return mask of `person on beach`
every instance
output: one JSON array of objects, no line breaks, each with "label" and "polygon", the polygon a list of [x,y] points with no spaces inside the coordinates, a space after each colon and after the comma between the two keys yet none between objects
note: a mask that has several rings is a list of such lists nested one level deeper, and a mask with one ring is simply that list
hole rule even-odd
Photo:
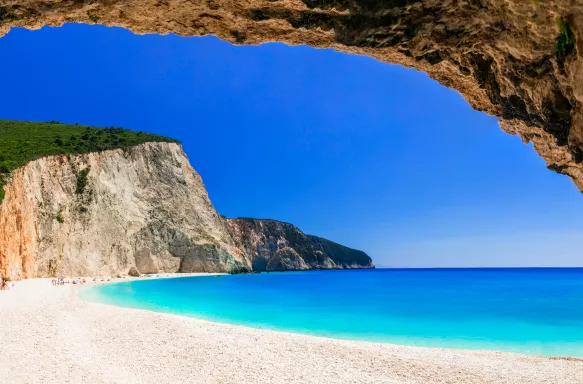
[{"label": "person on beach", "polygon": [[9,287],[6,280],[4,279],[2,279],[2,282],[0,286],[0,290],[8,290],[9,288]]}]

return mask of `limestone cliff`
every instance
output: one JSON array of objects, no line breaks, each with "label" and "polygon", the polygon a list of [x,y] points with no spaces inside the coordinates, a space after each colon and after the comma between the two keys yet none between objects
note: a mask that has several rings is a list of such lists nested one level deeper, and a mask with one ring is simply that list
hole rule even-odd
[{"label": "limestone cliff", "polygon": [[9,183],[5,186],[6,196],[0,207],[0,268],[5,277],[15,278],[47,276],[108,275],[127,272],[134,266],[142,273],[163,271],[170,272],[191,272],[195,271],[228,272],[249,264],[235,249],[225,222],[212,206],[200,176],[194,171],[178,144],[170,143],[147,143],[134,147],[83,155],[46,157],[32,162],[14,172]]},{"label": "limestone cliff", "polygon": [[0,274],[9,278],[127,274],[131,269],[141,273],[172,272],[236,272],[256,270],[278,270],[320,268],[351,268],[372,266],[370,258],[360,251],[354,251],[323,239],[305,235],[291,225],[268,221],[228,220],[218,215],[210,201],[201,178],[190,165],[179,144],[156,141],[127,148],[80,155],[62,155],[46,157],[31,162],[13,172],[5,188],[5,197],[0,206]]},{"label": "limestone cliff", "polygon": [[375,268],[372,260],[366,253],[346,247],[322,238],[305,234],[293,225],[273,220],[263,220],[244,218],[228,219],[229,228],[236,245],[246,254],[252,265],[254,271],[275,271],[292,270],[325,269]]},{"label": "limestone cliff", "polygon": [[570,176],[583,191],[583,42],[583,0],[403,0],[370,1],[362,0],[103,0],[81,1],[59,0],[0,0],[0,36],[14,26],[38,28],[44,25],[60,25],[66,22],[96,23],[128,28],[137,33],[174,33],[185,36],[212,34],[236,44],[257,44],[271,41],[331,48],[350,53],[367,55],[385,62],[399,64],[421,70],[444,85],[459,91],[474,108],[499,117],[502,129],[509,133],[520,135],[525,142],[532,142],[537,152],[546,160],[548,168]]}]

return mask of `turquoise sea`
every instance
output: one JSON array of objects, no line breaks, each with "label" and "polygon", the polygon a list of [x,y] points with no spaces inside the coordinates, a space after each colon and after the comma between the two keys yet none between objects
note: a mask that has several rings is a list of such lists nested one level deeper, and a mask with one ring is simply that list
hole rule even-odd
[{"label": "turquoise sea", "polygon": [[339,338],[424,346],[512,351],[530,354],[583,357],[583,269],[393,269],[295,272],[165,279],[147,279],[83,289],[79,292],[83,299],[122,306],[164,312],[234,324]]}]

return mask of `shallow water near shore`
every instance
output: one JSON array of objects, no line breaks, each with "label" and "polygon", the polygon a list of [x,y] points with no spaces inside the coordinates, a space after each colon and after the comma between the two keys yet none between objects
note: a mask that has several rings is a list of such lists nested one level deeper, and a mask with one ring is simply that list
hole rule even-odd
[{"label": "shallow water near shore", "polygon": [[169,313],[225,323],[329,337],[431,347],[498,350],[540,355],[583,357],[583,269],[393,269],[267,273],[246,275],[193,277],[170,279],[147,279],[80,289],[81,299],[122,306]]}]

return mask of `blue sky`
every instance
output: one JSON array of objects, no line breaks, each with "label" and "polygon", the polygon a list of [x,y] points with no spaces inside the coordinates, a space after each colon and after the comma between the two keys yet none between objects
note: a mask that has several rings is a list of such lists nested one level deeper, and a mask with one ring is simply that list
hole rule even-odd
[{"label": "blue sky", "polygon": [[3,75],[0,97],[0,118],[120,126],[162,134],[180,139],[195,169],[201,174],[218,212],[228,216],[271,218],[294,223],[307,233],[319,235],[368,252],[379,266],[422,267],[480,266],[583,266],[580,251],[583,239],[583,197],[568,178],[549,171],[531,147],[500,130],[495,118],[472,110],[457,92],[447,89],[420,72],[366,58],[302,46],[290,47],[279,44],[237,47],[212,37],[188,38],[173,36],[137,36],[123,29],[81,25],[67,25],[62,28],[44,28],[38,31],[14,30],[0,40],[0,71]]}]

